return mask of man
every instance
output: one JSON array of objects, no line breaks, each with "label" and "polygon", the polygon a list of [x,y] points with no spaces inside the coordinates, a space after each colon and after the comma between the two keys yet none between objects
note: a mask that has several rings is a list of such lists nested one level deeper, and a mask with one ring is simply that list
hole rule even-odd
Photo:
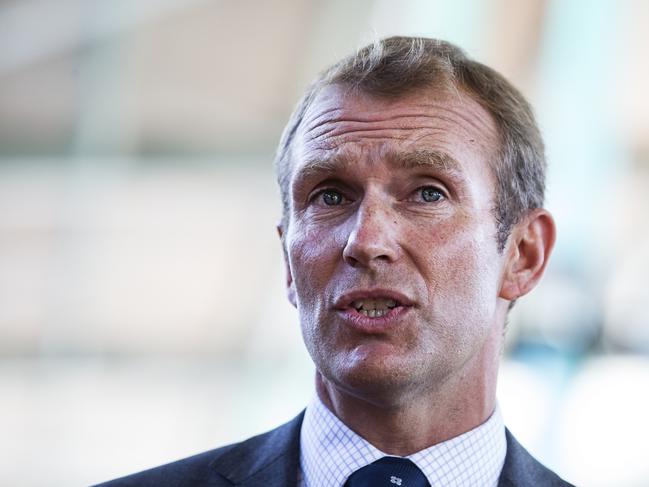
[{"label": "man", "polygon": [[298,310],[305,343],[316,365],[316,397],[300,416],[270,433],[112,482],[105,485],[260,486],[422,486],[429,485],[530,486],[569,485],[532,458],[504,428],[495,400],[497,374],[507,313],[516,300],[531,290],[542,276],[555,240],[553,217],[543,207],[545,161],[542,141],[530,108],[523,96],[495,71],[469,59],[455,46],[438,40],[396,37],[372,44],[326,70],[307,91],[292,116],[281,140],[276,161],[284,209],[279,231],[286,260],[288,299]]}]

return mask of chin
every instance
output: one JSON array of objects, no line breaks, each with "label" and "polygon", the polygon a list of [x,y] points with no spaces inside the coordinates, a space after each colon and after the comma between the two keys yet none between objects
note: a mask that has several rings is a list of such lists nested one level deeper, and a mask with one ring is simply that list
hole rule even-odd
[{"label": "chin", "polygon": [[365,357],[359,361],[357,356],[352,359],[341,360],[333,367],[318,368],[325,380],[339,391],[355,397],[384,407],[388,405],[397,405],[412,394],[413,389],[421,387],[422,379],[420,371],[401,357]]}]

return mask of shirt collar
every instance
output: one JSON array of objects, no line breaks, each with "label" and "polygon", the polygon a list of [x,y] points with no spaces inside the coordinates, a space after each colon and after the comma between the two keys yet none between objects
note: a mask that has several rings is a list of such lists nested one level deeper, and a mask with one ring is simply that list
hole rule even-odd
[{"label": "shirt collar", "polygon": [[[350,429],[325,406],[316,394],[307,407],[301,430],[300,452],[301,484],[306,487],[326,486],[341,487],[352,472],[387,455],[372,445]],[[495,487],[503,465],[506,453],[506,441],[504,424],[498,406],[487,421],[472,430],[408,456],[423,472],[432,486],[472,486],[477,485]]]}]

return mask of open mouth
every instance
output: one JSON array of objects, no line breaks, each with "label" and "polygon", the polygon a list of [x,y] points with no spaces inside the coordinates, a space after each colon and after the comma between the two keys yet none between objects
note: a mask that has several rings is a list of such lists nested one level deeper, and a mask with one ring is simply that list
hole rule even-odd
[{"label": "open mouth", "polygon": [[371,318],[381,317],[386,315],[393,309],[400,306],[399,302],[393,299],[385,298],[369,298],[367,299],[358,299],[353,301],[351,305],[357,312]]},{"label": "open mouth", "polygon": [[373,289],[359,289],[351,290],[339,296],[334,303],[334,308],[338,310],[351,326],[373,333],[392,326],[405,315],[408,311],[417,306],[416,302],[405,294],[401,292],[385,288],[375,288]]}]

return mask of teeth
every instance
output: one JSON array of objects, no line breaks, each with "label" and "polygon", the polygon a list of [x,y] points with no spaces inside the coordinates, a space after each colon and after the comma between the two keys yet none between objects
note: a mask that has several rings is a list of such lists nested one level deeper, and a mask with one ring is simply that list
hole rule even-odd
[{"label": "teeth", "polygon": [[365,315],[371,317],[384,316],[391,309],[397,306],[397,302],[392,299],[377,298],[379,299],[367,299],[357,300],[352,303],[352,305],[356,310]]},{"label": "teeth", "polygon": [[388,310],[370,309],[371,310],[361,309],[358,312],[366,316],[371,318],[380,317],[386,315],[388,312]]}]

